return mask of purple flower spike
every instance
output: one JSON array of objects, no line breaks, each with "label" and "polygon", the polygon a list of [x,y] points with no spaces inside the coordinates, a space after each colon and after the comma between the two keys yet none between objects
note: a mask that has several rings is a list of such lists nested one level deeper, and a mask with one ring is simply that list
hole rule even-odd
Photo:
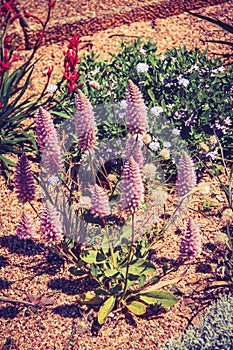
[{"label": "purple flower spike", "polygon": [[33,239],[35,236],[35,231],[33,226],[31,217],[23,211],[21,215],[18,223],[16,228],[16,232],[19,238],[24,239]]},{"label": "purple flower spike", "polygon": [[127,103],[126,112],[126,121],[129,132],[131,132],[135,134],[143,134],[148,130],[147,115],[147,108],[143,100],[142,94],[137,86],[130,80],[129,79],[128,84],[126,90],[126,99]]},{"label": "purple flower spike", "polygon": [[102,218],[106,216],[110,215],[111,211],[108,198],[106,193],[104,189],[96,184],[93,191],[91,199],[91,205],[90,212],[93,214]]},{"label": "purple flower spike", "polygon": [[25,204],[23,203],[29,202],[35,199],[35,185],[32,171],[27,157],[24,152],[19,159],[16,165],[16,170],[14,179],[14,183],[18,200],[22,203]]},{"label": "purple flower spike", "polygon": [[140,170],[142,170],[144,162],[144,158],[142,150],[142,142],[141,142],[138,140],[134,138],[136,137],[130,134],[131,135],[127,138],[125,148],[125,157],[127,161],[131,156],[132,156],[136,162],[139,166]]},{"label": "purple flower spike", "polygon": [[144,199],[144,189],[141,172],[139,166],[135,161],[133,157],[129,157],[131,158],[125,162],[122,175],[121,192],[122,198],[121,209],[127,213],[133,214],[139,210],[142,203]]},{"label": "purple flower spike", "polygon": [[40,230],[46,241],[46,242],[51,243],[59,243],[63,240],[62,227],[56,208],[52,205],[47,203],[43,210],[42,214]]},{"label": "purple flower spike", "polygon": [[177,194],[179,198],[181,198],[189,193],[196,185],[196,175],[194,165],[192,160],[187,153],[184,153],[181,157],[179,161],[178,168],[178,177],[176,186],[177,190]]},{"label": "purple flower spike", "polygon": [[74,116],[75,122],[76,131],[78,138],[78,147],[84,152],[88,150],[93,150],[96,146],[97,142],[96,137],[96,131],[93,108],[88,98],[78,89],[77,95],[75,101],[76,112]]},{"label": "purple flower spike", "polygon": [[36,130],[37,142],[39,147],[42,154],[42,164],[44,168],[48,175],[53,175],[58,173],[62,167],[62,158],[61,151],[58,140],[57,132],[53,123],[53,119],[51,114],[43,108],[39,108],[35,115],[36,121]]},{"label": "purple flower spike", "polygon": [[189,218],[186,224],[186,226],[183,232],[183,236],[181,240],[180,247],[180,252],[181,256],[185,258],[189,258],[195,256],[199,254],[201,249],[200,232],[199,228],[192,218]]}]

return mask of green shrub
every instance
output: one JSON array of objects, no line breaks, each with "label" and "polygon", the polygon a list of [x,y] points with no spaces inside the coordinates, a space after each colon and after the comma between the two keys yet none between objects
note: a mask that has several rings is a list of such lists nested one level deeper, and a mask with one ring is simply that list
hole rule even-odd
[{"label": "green shrub", "polygon": [[[171,146],[171,158],[176,160],[180,155],[180,150],[185,148],[198,159],[197,168],[203,166],[202,161],[206,162],[222,156],[215,135],[221,140],[221,145],[224,150],[224,155],[227,160],[232,158],[233,131],[232,127],[232,102],[233,92],[231,88],[233,81],[233,66],[226,68],[221,59],[210,59],[206,56],[206,52],[201,53],[199,50],[189,51],[185,48],[167,50],[163,56],[156,53],[156,45],[149,42],[143,43],[140,39],[131,44],[121,43],[121,50],[117,55],[112,54],[110,63],[91,53],[87,54],[80,60],[79,69],[82,74],[80,82],[89,82],[82,87],[83,91],[89,98],[95,110],[97,124],[101,125],[101,131],[107,138],[119,131],[119,120],[124,124],[124,109],[122,110],[125,98],[125,90],[129,78],[140,88],[146,105],[148,109],[149,125],[150,132],[160,144],[156,155],[159,157],[164,142],[169,142]],[[73,101],[63,100],[62,104],[56,106],[56,110],[51,110],[52,114],[67,117],[74,114],[74,106]],[[93,81],[99,84],[98,89],[92,86]],[[175,169],[170,162],[170,173]]]}]

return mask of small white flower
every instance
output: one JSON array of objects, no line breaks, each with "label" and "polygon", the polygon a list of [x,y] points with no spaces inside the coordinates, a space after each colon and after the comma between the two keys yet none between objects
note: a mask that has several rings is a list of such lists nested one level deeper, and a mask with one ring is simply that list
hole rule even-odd
[{"label": "small white flower", "polygon": [[206,158],[211,158],[209,159],[214,160],[216,156],[218,153],[218,149],[217,148],[212,151],[208,153],[206,153]]},{"label": "small white flower", "polygon": [[178,78],[178,84],[181,86],[187,87],[189,84],[189,80],[185,78],[179,77]]},{"label": "small white flower", "polygon": [[162,112],[163,114],[163,108],[160,106],[155,106],[151,108],[150,111],[152,115],[157,116],[159,116]]},{"label": "small white flower", "polygon": [[160,54],[162,55],[160,57],[163,62],[166,58],[164,54]]},{"label": "small white flower", "polygon": [[179,129],[175,128],[172,130],[172,134],[176,136],[179,136],[181,131]]},{"label": "small white flower", "polygon": [[227,126],[230,126],[232,123],[229,116],[224,120],[223,124]]},{"label": "small white flower", "polygon": [[48,179],[48,183],[51,185],[57,185],[59,182],[59,178],[57,176],[53,175]]},{"label": "small white flower", "polygon": [[145,48],[144,50],[143,47],[141,47],[139,51],[140,53],[140,54],[144,55],[146,52]]},{"label": "small white flower", "polygon": [[186,72],[187,73],[193,73],[191,72],[195,71],[199,70],[199,66],[195,64],[189,68]]},{"label": "small white flower", "polygon": [[[215,69],[212,70],[212,73],[216,74],[219,73],[224,73],[225,72],[225,68],[222,66],[220,67],[219,67]],[[211,76],[213,76],[212,74]]]},{"label": "small white flower", "polygon": [[148,64],[144,63],[138,63],[136,67],[138,73],[144,73],[148,71],[149,69],[149,68]]},{"label": "small white flower", "polygon": [[100,69],[98,68],[92,71],[90,71],[91,76],[92,75],[95,75],[100,72]]},{"label": "small white flower", "polygon": [[55,85],[49,85],[46,90],[47,92],[51,93],[55,93],[58,87],[58,86],[54,84]]},{"label": "small white flower", "polygon": [[149,144],[149,148],[153,151],[155,152],[159,149],[160,145],[158,141],[153,141]]},{"label": "small white flower", "polygon": [[166,148],[170,148],[171,147],[171,143],[167,141],[163,142],[163,147]]},{"label": "small white flower", "polygon": [[169,104],[167,105],[166,106],[167,109],[172,109],[174,106],[174,104]]},{"label": "small white flower", "polygon": [[119,108],[123,110],[125,110],[127,106],[127,101],[126,100],[122,100],[120,103],[120,104]]}]

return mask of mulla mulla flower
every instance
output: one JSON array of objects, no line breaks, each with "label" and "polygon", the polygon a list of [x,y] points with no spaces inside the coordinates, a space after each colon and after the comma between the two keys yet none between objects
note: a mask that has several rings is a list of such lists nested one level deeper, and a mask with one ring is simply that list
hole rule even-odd
[{"label": "mulla mulla flower", "polygon": [[43,209],[41,219],[40,231],[44,238],[47,243],[60,243],[63,239],[63,232],[61,223],[56,209],[52,204],[48,203],[47,202]]},{"label": "mulla mulla flower", "polygon": [[178,177],[176,186],[177,190],[177,194],[179,198],[181,198],[187,195],[196,185],[196,175],[194,165],[192,159],[185,151],[180,158],[178,166]]},{"label": "mulla mulla flower", "polygon": [[135,138],[135,136],[131,135],[127,138],[125,148],[125,158],[128,159],[129,159],[132,155],[134,159],[139,166],[140,169],[142,169],[144,164],[144,156],[142,150],[142,145],[143,143]]},{"label": "mulla mulla flower", "polygon": [[19,238],[24,239],[33,239],[35,236],[35,230],[33,226],[32,219],[30,216],[23,211],[16,227],[16,232]]},{"label": "mulla mulla flower", "polygon": [[129,214],[134,214],[139,210],[144,199],[144,189],[141,172],[139,166],[135,161],[133,157],[131,157],[125,162],[123,170],[121,185],[121,209],[125,212]]},{"label": "mulla mulla flower", "polygon": [[130,80],[129,79],[128,84],[126,90],[126,99],[127,103],[126,110],[126,122],[128,130],[134,134],[143,134],[148,130],[147,113],[147,108],[143,100],[142,94],[138,87]]},{"label": "mulla mulla flower", "polygon": [[189,218],[183,231],[183,235],[181,239],[180,246],[180,254],[182,258],[189,258],[195,256],[199,254],[201,249],[200,230],[198,226],[192,218]]},{"label": "mulla mulla flower", "polygon": [[16,167],[15,175],[14,179],[14,183],[18,200],[22,203],[24,204],[31,201],[35,199],[35,186],[33,174],[30,165],[29,161],[25,153],[23,153],[17,162]]},{"label": "mulla mulla flower", "polygon": [[96,146],[97,142],[96,135],[96,128],[93,109],[91,104],[87,96],[79,90],[78,91],[75,99],[75,103],[76,111],[74,116],[75,122],[76,131],[78,138],[78,147],[84,152],[88,150],[93,150]]},{"label": "mulla mulla flower", "polygon": [[52,115],[47,111],[41,107],[40,107],[35,115],[36,121],[36,129],[37,143],[39,147],[42,154],[42,165],[48,175],[55,175],[61,170],[62,166],[62,159],[61,150],[59,145],[57,132],[53,123]]},{"label": "mulla mulla flower", "polygon": [[92,193],[91,199],[91,203],[90,210],[91,214],[98,216],[102,218],[106,216],[110,215],[111,211],[108,198],[106,193],[104,189],[96,184]]}]

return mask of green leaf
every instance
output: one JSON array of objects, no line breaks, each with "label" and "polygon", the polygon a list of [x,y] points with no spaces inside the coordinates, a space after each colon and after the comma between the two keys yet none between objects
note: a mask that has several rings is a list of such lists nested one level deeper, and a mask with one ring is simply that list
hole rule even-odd
[{"label": "green leaf", "polygon": [[79,276],[80,277],[86,275],[87,273],[85,270],[78,268],[74,266],[73,266],[69,268],[69,272],[75,276]]},{"label": "green leaf", "polygon": [[119,271],[115,269],[106,269],[104,272],[105,276],[108,277],[112,277],[117,275],[118,273],[119,275]]},{"label": "green leaf", "polygon": [[156,291],[145,292],[141,292],[137,294],[137,297],[148,304],[158,304],[166,308],[166,307],[170,307],[176,304],[177,302],[177,298],[171,293],[167,291],[163,290],[154,290]]},{"label": "green leaf", "polygon": [[136,315],[141,315],[145,314],[146,310],[146,306],[145,304],[138,301],[133,301],[129,304],[126,304],[126,306],[130,312],[134,313]]},{"label": "green leaf", "polygon": [[89,291],[88,292],[81,294],[76,297],[78,301],[84,304],[91,305],[101,305],[103,303],[103,299],[96,295],[95,292]]},{"label": "green leaf", "polygon": [[103,325],[107,317],[113,309],[115,305],[115,298],[116,297],[112,296],[108,298],[101,306],[98,313],[98,323]]},{"label": "green leaf", "polygon": [[1,160],[7,165],[15,166],[17,164],[14,162],[2,155],[0,155],[0,160]]},{"label": "green leaf", "polygon": [[145,275],[141,275],[139,279],[139,287],[141,288],[145,285],[146,281],[146,276]]},{"label": "green leaf", "polygon": [[98,252],[94,250],[90,250],[86,251],[83,250],[80,257],[84,262],[89,263],[96,263],[97,259],[97,256]]},{"label": "green leaf", "polygon": [[151,99],[154,104],[155,102],[155,97],[153,92],[152,89],[148,89],[148,91],[147,91],[149,96]]}]

